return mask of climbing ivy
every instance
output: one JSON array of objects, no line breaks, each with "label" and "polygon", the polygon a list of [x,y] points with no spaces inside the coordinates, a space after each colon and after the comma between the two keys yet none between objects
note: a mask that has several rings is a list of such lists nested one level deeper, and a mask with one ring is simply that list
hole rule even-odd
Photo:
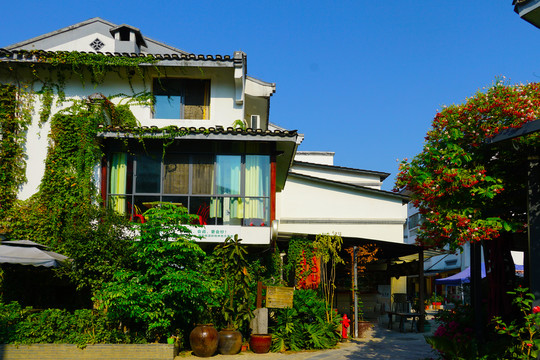
[{"label": "climbing ivy", "polygon": [[311,274],[311,270],[315,264],[313,260],[315,253],[315,249],[313,246],[313,242],[305,238],[292,238],[289,243],[287,255],[287,262],[284,266],[284,272],[287,278],[294,276],[295,285],[301,286],[306,284],[305,283],[306,278]]},{"label": "climbing ivy", "polygon": [[31,121],[25,95],[12,85],[0,85],[0,195],[0,217],[11,208],[16,198],[19,186],[26,181],[25,172],[26,168],[24,148],[26,141],[26,132]]},{"label": "climbing ivy", "polygon": [[[94,84],[98,84],[102,83],[109,72],[116,72],[121,75],[120,69],[128,69],[127,75],[130,77],[137,73],[141,78],[145,78],[144,69],[141,64],[155,65],[159,61],[151,55],[140,56],[136,57],[120,56],[109,56],[104,54],[94,53],[88,53],[72,51],[46,52],[42,51],[29,51],[29,55],[34,56],[39,63],[49,64],[56,68],[68,70],[73,73],[79,75],[81,82],[84,84],[87,79],[87,75],[90,75],[90,81]],[[159,70],[155,66],[152,68]]]},{"label": "climbing ivy", "polygon": [[[94,172],[103,155],[97,136],[101,124],[135,128],[139,124],[130,109],[131,105],[152,105],[152,95],[147,91],[130,95],[94,96],[90,99],[67,99],[65,93],[66,82],[73,74],[78,75],[83,86],[88,78],[95,87],[102,83],[110,72],[115,72],[129,81],[138,74],[144,82],[146,74],[140,65],[156,63],[150,58],[111,57],[98,54],[29,52],[35,62],[14,64],[0,63],[2,83],[0,87],[0,181],[0,229],[8,230],[11,238],[29,239],[46,245],[69,256],[72,260],[72,267],[62,270],[81,287],[88,287],[93,291],[110,278],[125,257],[127,232],[123,230],[127,225],[114,213],[101,206],[101,200],[95,181]],[[38,192],[24,202],[16,199],[19,187],[24,184],[26,168],[24,147],[27,132],[32,120],[32,114],[39,115],[38,125],[50,124],[49,143],[45,164],[45,170]],[[52,108],[55,105],[64,109],[53,114]]]}]

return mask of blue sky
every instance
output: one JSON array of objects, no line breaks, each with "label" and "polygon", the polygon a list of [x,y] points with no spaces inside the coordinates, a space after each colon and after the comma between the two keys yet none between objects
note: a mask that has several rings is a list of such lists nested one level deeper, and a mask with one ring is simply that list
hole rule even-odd
[{"label": "blue sky", "polygon": [[387,190],[392,188],[398,165],[397,159],[410,158],[421,151],[425,135],[436,112],[444,105],[459,103],[504,75],[511,83],[540,82],[540,30],[520,19],[513,9],[511,0],[466,0],[322,1],[217,1],[195,0],[171,2],[133,1],[43,1],[3,2],[0,26],[0,47],[8,45],[94,17],[101,17],[117,24],[125,23],[139,28],[144,35],[187,51],[199,54],[231,54],[238,49],[248,54],[248,73],[252,76],[277,84],[277,90],[272,99],[270,115],[273,123],[306,134],[300,150],[335,151],[335,165],[392,173],[382,187]]}]

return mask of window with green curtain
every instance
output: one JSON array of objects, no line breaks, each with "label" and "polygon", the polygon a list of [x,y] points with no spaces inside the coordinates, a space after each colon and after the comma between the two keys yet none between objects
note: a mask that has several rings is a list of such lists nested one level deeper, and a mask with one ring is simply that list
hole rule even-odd
[{"label": "window with green curtain", "polygon": [[266,155],[246,155],[245,164],[245,194],[246,198],[245,213],[246,218],[267,219],[267,213],[265,204],[266,200],[259,197],[265,197],[269,196],[270,190],[270,158]]},{"label": "window with green curtain", "polygon": [[108,201],[110,207],[120,213],[142,213],[150,202],[165,201],[185,205],[191,213],[200,215],[201,223],[209,225],[225,225],[268,226],[270,215],[270,155],[265,155],[197,153],[193,154],[173,152],[163,154],[149,153],[130,155],[126,153],[114,152],[109,154],[109,178]]},{"label": "window with green curtain", "polygon": [[241,192],[241,171],[242,159],[240,155],[216,155],[217,177],[216,176],[217,189],[217,195],[239,195]]},{"label": "window with green curtain", "polygon": [[[241,195],[241,180],[242,158],[240,155],[216,155],[216,194],[221,195]],[[221,217],[225,223],[229,224],[239,222],[233,219],[241,219],[243,216],[243,203],[241,198],[231,197],[226,197],[222,198],[213,198],[210,209],[212,216]]]},{"label": "window with green curtain", "polygon": [[126,194],[127,174],[127,153],[114,153],[111,160],[110,181],[110,193],[114,195],[111,198],[111,207],[116,211],[121,214],[126,214],[126,200],[125,196],[116,196]]}]

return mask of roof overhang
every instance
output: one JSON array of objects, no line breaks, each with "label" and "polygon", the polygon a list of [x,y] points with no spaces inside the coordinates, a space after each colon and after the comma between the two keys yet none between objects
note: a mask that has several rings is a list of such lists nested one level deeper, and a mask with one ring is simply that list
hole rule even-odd
[{"label": "roof overhang", "polygon": [[240,129],[226,128],[181,128],[175,128],[172,132],[170,128],[159,129],[157,128],[139,128],[135,131],[131,131],[127,128],[109,127],[102,127],[101,131],[98,135],[98,138],[107,139],[143,139],[192,140],[209,141],[270,142],[275,144],[276,166],[276,190],[281,191],[284,187],[288,172],[293,160],[296,151],[298,134],[296,130],[288,131],[267,131],[248,129],[244,130]]},{"label": "roof overhang", "polygon": [[536,119],[538,120],[531,121],[524,124],[518,128],[511,128],[500,131],[497,135],[492,138],[488,138],[484,141],[488,144],[492,144],[512,139],[523,136],[540,131],[540,119]]},{"label": "roof overhang", "polygon": [[540,28],[540,0],[514,0],[513,3],[514,7],[514,11],[524,20],[539,28]]},{"label": "roof overhang", "polygon": [[398,199],[405,203],[409,202],[410,198],[407,196],[399,193],[376,189],[360,185],[356,185],[352,184],[328,179],[319,177],[316,177],[291,171],[290,170],[290,175],[295,177],[300,178],[307,180],[326,184],[358,191],[360,192],[364,192],[384,197],[390,197],[394,199]]},{"label": "roof overhang", "polygon": [[[81,53],[100,54],[111,58],[111,65],[115,65],[113,59],[119,57],[135,58],[148,56],[154,59],[156,63],[141,63],[140,66],[187,67],[206,67],[235,68],[234,59],[229,55],[207,55],[185,54],[148,54],[126,53],[78,52]],[[39,50],[33,51],[0,49],[0,61],[14,63],[33,63],[48,64],[41,58],[51,57],[58,53],[67,53],[60,51],[49,51]]]}]

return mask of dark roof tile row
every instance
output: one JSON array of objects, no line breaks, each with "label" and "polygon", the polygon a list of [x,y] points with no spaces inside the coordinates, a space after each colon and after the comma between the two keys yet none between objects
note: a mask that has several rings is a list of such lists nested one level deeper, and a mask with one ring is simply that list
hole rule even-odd
[{"label": "dark roof tile row", "polygon": [[[79,51],[79,53],[99,54],[112,57],[124,57],[135,58],[148,56],[160,61],[165,61],[169,60],[173,61],[184,60],[215,61],[233,61],[233,57],[226,55],[178,54],[175,53],[171,54],[157,54],[131,53],[91,52]],[[0,47],[0,59],[24,60],[27,61],[38,61],[39,57],[42,56],[46,57],[61,53],[69,53],[66,51],[54,51],[36,50],[32,51],[24,50],[8,50]]]},{"label": "dark roof tile row", "polygon": [[156,127],[158,126],[144,126],[135,128],[119,126],[111,126],[113,125],[106,126],[100,125],[100,132],[106,132],[122,134],[159,133],[164,134],[178,132],[184,132],[190,134],[211,134],[254,135],[276,136],[283,137],[292,137],[297,136],[297,130],[266,130],[249,128],[245,129],[229,127],[198,127],[182,127],[172,126],[161,128]]}]

